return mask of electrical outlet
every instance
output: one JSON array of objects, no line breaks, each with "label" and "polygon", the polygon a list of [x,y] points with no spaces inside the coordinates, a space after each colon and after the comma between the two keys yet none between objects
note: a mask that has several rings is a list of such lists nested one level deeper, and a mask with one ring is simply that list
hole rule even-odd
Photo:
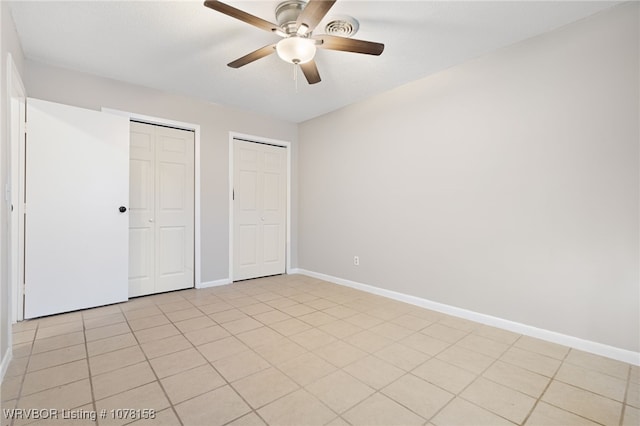
[{"label": "electrical outlet", "polygon": [[359,256],[354,256],[353,261],[355,266],[359,266],[360,262],[359,260]]}]

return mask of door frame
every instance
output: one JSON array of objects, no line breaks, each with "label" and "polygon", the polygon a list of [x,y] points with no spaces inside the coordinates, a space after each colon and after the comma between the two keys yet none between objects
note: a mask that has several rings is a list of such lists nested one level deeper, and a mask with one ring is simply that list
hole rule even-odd
[{"label": "door frame", "polygon": [[[24,312],[23,285],[19,284],[24,282],[24,210],[25,136],[26,128],[24,121],[20,119],[20,110],[16,118],[12,106],[14,100],[18,101],[19,108],[26,112],[26,90],[21,77],[11,53],[9,53],[7,59],[7,69],[8,111],[9,121],[7,130],[10,139],[9,144],[9,166],[8,175],[11,185],[5,189],[9,208],[13,203],[14,211],[9,211],[9,254],[8,271],[10,292],[8,305],[11,309],[9,317],[13,323],[24,320]],[[14,124],[19,120],[18,130]]]},{"label": "door frame", "polygon": [[200,154],[200,125],[196,124],[179,121],[146,115],[103,107],[101,111],[128,117],[130,122],[132,120],[154,125],[166,126],[194,132],[194,288],[203,288],[201,277],[201,202],[200,198],[201,185]]},{"label": "door frame", "polygon": [[229,230],[229,274],[228,283],[234,283],[233,271],[234,249],[234,205],[233,201],[234,181],[234,140],[238,139],[246,142],[278,146],[286,149],[286,168],[287,172],[286,187],[286,226],[285,249],[285,272],[290,274],[291,264],[291,143],[287,141],[278,140],[230,131],[229,134]]}]

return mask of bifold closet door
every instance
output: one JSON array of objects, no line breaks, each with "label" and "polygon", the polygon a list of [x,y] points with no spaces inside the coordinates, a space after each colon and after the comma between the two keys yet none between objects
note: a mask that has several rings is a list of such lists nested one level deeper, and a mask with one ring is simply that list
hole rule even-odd
[{"label": "bifold closet door", "polygon": [[27,120],[25,194],[25,319],[103,305],[127,300],[127,262],[128,214],[125,210],[128,204],[129,180],[129,123],[126,118],[105,113],[29,98],[27,102]]},{"label": "bifold closet door", "polygon": [[286,193],[287,183],[286,148],[275,146],[238,140],[234,140],[234,221],[233,280],[240,280],[286,273]]},{"label": "bifold closet door", "polygon": [[143,123],[131,122],[130,165],[130,218],[129,241],[129,297],[194,287],[194,132]]}]

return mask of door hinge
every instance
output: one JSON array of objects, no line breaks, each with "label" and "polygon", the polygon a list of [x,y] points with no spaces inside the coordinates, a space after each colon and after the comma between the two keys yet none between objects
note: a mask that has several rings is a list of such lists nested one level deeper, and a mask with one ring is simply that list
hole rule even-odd
[{"label": "door hinge", "polygon": [[235,189],[233,189],[232,192],[232,201],[236,200],[235,199]]}]

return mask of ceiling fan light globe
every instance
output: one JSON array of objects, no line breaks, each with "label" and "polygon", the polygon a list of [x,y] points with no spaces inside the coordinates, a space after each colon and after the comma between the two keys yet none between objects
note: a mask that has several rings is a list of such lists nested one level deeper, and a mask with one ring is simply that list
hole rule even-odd
[{"label": "ceiling fan light globe", "polygon": [[300,64],[308,62],[314,58],[316,52],[316,48],[314,40],[300,37],[293,36],[282,40],[276,44],[276,50],[279,57],[284,61],[295,64]]}]

